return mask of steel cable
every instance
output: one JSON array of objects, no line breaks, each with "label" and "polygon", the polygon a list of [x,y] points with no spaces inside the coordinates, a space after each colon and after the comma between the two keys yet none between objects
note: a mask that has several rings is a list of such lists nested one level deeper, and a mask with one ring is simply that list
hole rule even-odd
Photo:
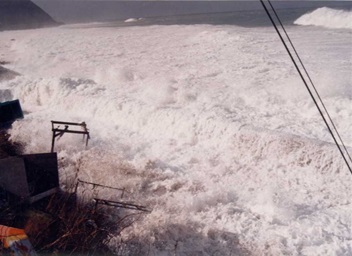
[{"label": "steel cable", "polygon": [[[314,96],[301,71],[292,55],[292,54],[287,45],[276,25],[269,11],[263,1],[264,0],[260,0],[261,3],[270,20],[273,25],[283,44],[293,63],[303,82],[310,95],[320,114],[331,135],[347,166],[352,175],[352,170],[350,165],[337,140],[318,103]],[[300,61],[300,63],[302,66],[313,87],[314,91],[318,96],[318,98],[330,120],[343,146],[346,153],[351,161],[352,163],[351,157],[348,152],[329,114],[321,98],[314,85],[297,52],[285,29],[274,8],[269,0],[268,1],[269,3],[286,35],[291,44],[291,46],[294,50],[295,53]]]}]

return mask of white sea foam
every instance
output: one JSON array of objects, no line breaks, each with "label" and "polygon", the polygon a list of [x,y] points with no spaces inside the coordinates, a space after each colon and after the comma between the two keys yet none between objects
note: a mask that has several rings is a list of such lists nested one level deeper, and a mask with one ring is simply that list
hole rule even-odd
[{"label": "white sea foam", "polygon": [[[27,114],[24,119],[15,123],[10,133],[13,140],[25,143],[27,153],[46,152],[50,149],[51,128],[50,120],[87,122],[92,138],[87,150],[79,137],[65,135],[55,144],[59,159],[61,183],[63,187],[72,183],[79,166],[81,179],[117,187],[126,187],[128,199],[147,206],[154,210],[125,231],[121,236],[126,241],[133,241],[123,249],[124,254],[181,255],[344,255],[351,253],[351,179],[315,108],[272,29],[264,28],[248,29],[236,27],[235,26],[162,26],[117,28],[78,28],[66,27],[28,31],[3,32],[0,36],[1,54],[14,62],[9,66],[23,75],[12,80],[0,84],[0,96],[3,101],[19,98]],[[352,117],[350,84],[351,50],[350,33],[293,28],[292,36],[320,92],[348,147],[352,146]],[[117,237],[110,242],[112,247],[121,238]],[[103,196],[114,198],[112,193]]]},{"label": "white sea foam", "polygon": [[352,29],[352,11],[338,10],[325,7],[321,7],[310,13],[305,14],[296,20],[294,24],[300,25],[304,25],[321,26],[328,28],[337,28]]},{"label": "white sea foam", "polygon": [[139,20],[135,18],[129,18],[130,19],[126,19],[124,22],[128,23],[132,22],[136,22]]}]

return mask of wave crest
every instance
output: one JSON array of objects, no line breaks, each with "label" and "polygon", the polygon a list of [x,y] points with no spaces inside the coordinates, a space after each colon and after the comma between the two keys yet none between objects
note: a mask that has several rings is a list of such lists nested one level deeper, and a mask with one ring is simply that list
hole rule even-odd
[{"label": "wave crest", "polygon": [[337,10],[325,7],[316,9],[315,11],[303,15],[294,22],[294,24],[299,25],[306,25],[321,26],[329,28],[337,28],[352,29],[352,11]]}]

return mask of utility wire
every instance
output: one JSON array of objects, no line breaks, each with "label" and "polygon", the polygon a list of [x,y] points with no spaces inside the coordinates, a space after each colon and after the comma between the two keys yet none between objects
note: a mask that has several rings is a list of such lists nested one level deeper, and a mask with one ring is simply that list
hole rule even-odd
[{"label": "utility wire", "polygon": [[283,44],[293,63],[303,82],[310,95],[320,114],[330,133],[343,158],[348,168],[352,175],[352,170],[345,156],[332,131],[325,117],[316,100],[312,92],[303,76],[301,71],[298,66],[289,49],[286,43],[276,25],[271,15],[263,1],[264,0],[260,0],[261,3],[270,20],[273,25]]},{"label": "utility wire", "polygon": [[267,1],[270,5],[279,23],[285,34],[301,65],[307,77],[323,108],[329,120],[332,125],[334,130],[338,137],[342,145],[344,150],[352,164],[352,159],[335,125],[320,95],[317,90],[315,85],[312,80],[302,61],[291,40],[277,13],[270,0]]}]

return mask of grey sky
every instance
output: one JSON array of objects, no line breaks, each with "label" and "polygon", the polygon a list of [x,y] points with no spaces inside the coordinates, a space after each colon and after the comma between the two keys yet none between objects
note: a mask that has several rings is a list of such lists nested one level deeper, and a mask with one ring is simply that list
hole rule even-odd
[{"label": "grey sky", "polygon": [[[110,1],[100,0],[32,0],[35,3],[51,15],[55,20],[67,23],[74,22],[109,21],[130,18],[135,18],[157,16],[163,16],[184,14],[197,13],[206,13],[253,10],[262,8],[259,1],[184,1],[171,1],[167,0],[151,1],[138,1],[134,0],[124,1],[114,0]],[[343,4],[349,2],[335,1],[295,1],[288,0],[284,1],[273,1],[274,5],[280,8],[297,8],[311,6],[317,7],[322,6]]]}]

